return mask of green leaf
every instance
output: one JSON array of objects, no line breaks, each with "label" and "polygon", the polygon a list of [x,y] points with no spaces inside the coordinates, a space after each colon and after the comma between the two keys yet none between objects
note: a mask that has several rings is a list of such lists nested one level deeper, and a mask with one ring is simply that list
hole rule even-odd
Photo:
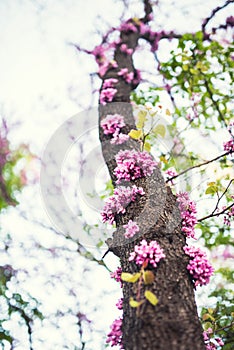
[{"label": "green leaf", "polygon": [[137,140],[141,138],[142,134],[142,130],[136,130],[132,129],[128,134],[132,139],[136,139]]},{"label": "green leaf", "polygon": [[155,277],[153,272],[149,270],[147,270],[143,272],[143,278],[144,282],[146,285],[149,284],[153,283]]},{"label": "green leaf", "polygon": [[216,185],[211,185],[213,186],[210,186],[206,189],[205,194],[210,194],[215,195],[213,194],[217,193],[218,188],[217,187]]},{"label": "green leaf", "polygon": [[131,307],[136,308],[140,306],[143,302],[144,301],[138,301],[134,300],[131,296],[129,303]]},{"label": "green leaf", "polygon": [[144,294],[146,298],[151,304],[155,306],[156,304],[157,306],[158,300],[155,294],[148,290],[146,290]]},{"label": "green leaf", "polygon": [[160,124],[159,124],[153,129],[153,133],[157,135],[159,135],[163,138],[164,138],[166,133],[166,129],[164,125]]},{"label": "green leaf", "polygon": [[204,330],[207,330],[208,328],[212,328],[213,326],[211,322],[205,322],[204,325]]},{"label": "green leaf", "polygon": [[123,272],[121,275],[121,277],[122,281],[129,282],[129,283],[133,283],[137,282],[141,275],[141,273],[134,273],[136,274],[127,273]]}]

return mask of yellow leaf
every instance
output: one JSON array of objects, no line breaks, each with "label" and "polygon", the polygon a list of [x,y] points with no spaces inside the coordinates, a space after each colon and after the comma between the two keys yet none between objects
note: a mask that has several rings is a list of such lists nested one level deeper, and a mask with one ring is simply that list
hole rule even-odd
[{"label": "yellow leaf", "polygon": [[129,303],[131,307],[135,308],[140,306],[143,302],[144,301],[138,301],[134,300],[131,296]]},{"label": "yellow leaf", "polygon": [[143,276],[144,282],[145,284],[149,284],[153,283],[155,277],[152,271],[148,270],[146,271],[144,271]]},{"label": "yellow leaf", "polygon": [[148,290],[146,290],[144,294],[146,298],[151,304],[155,306],[156,304],[157,306],[158,300],[155,294]]},{"label": "yellow leaf", "polygon": [[166,133],[166,129],[164,125],[160,124],[158,124],[153,130],[153,131],[155,134],[159,134],[160,136],[164,138]]},{"label": "yellow leaf", "polygon": [[147,150],[145,151],[150,152],[151,148],[151,147],[150,143],[146,142],[144,144],[144,150]]},{"label": "yellow leaf", "polygon": [[136,139],[136,140],[141,138],[142,134],[142,131],[140,130],[136,130],[132,129],[128,134],[132,139]]},{"label": "yellow leaf", "polygon": [[147,113],[147,111],[141,110],[138,112],[137,119],[137,128],[142,129],[144,126],[145,122],[147,118],[146,119]]},{"label": "yellow leaf", "polygon": [[215,182],[211,182],[207,183],[208,186],[212,186],[216,184]]},{"label": "yellow leaf", "polygon": [[131,283],[134,283],[140,278],[141,274],[142,273],[134,273],[136,274],[127,273],[123,272],[121,275],[122,282],[123,281]]},{"label": "yellow leaf", "polygon": [[203,315],[202,318],[204,321],[209,319],[213,321],[215,321],[215,318],[209,314],[207,313]]},{"label": "yellow leaf", "polygon": [[163,156],[160,156],[160,161],[164,163],[164,164],[168,164],[168,160],[164,157],[166,156],[161,155]]},{"label": "yellow leaf", "polygon": [[166,115],[171,116],[171,113],[169,109],[166,109]]}]

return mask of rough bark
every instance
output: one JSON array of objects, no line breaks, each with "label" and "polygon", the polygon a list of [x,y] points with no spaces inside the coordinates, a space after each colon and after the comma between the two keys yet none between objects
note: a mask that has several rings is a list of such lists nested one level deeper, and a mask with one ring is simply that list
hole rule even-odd
[{"label": "rough bark", "polygon": [[[156,277],[154,283],[150,286],[150,290],[155,293],[159,301],[158,305],[154,306],[147,302],[140,306],[138,316],[135,308],[130,307],[128,298],[136,296],[136,284],[123,282],[123,345],[125,350],[141,350],[145,349],[152,350],[156,349],[161,350],[205,350],[202,334],[202,328],[198,317],[194,294],[194,287],[187,270],[188,256],[184,254],[183,247],[186,243],[184,235],[181,231],[181,217],[175,198],[170,189],[165,183],[158,167],[152,176],[131,181],[131,185],[135,184],[142,187],[146,193],[128,206],[125,215],[116,215],[116,223],[117,227],[109,247],[120,259],[121,267],[124,272],[138,272],[140,267],[128,261],[130,252],[134,251],[134,246],[144,238],[148,241],[156,240],[164,251],[166,258],[161,261],[156,269],[152,268]],[[125,83],[123,79],[117,75],[119,69],[127,67],[130,72],[135,70],[132,57],[121,52],[117,46],[114,59],[118,62],[118,68],[108,70],[103,80],[111,77],[119,80],[116,86],[118,91],[113,101],[122,103],[109,103],[105,106],[99,105],[99,111],[100,121],[108,114],[118,113],[124,116],[126,125],[123,132],[127,133],[135,126],[130,102],[130,92],[135,87]],[[111,145],[109,136],[104,135],[101,128],[99,128],[103,154],[105,160],[108,167],[111,178],[115,182],[113,171],[116,165],[114,157],[120,149],[139,149],[137,141],[131,140],[122,146]],[[124,238],[122,225],[134,218],[140,225],[140,234],[131,243]],[[136,48],[140,33],[129,32],[121,34],[121,41],[131,48]],[[145,286],[141,285],[141,294],[144,295]],[[147,21],[147,16],[144,17],[143,21]]]}]

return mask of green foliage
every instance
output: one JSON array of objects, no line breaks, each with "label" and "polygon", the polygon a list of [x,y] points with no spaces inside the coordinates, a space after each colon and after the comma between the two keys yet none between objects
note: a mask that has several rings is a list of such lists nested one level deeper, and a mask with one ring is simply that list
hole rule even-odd
[{"label": "green foliage", "polygon": [[26,145],[20,145],[17,149],[13,150],[9,150],[5,159],[4,158],[4,163],[2,167],[0,167],[0,211],[5,208],[6,208],[10,205],[14,206],[18,204],[16,197],[16,195],[23,187],[25,185],[24,170],[20,165],[20,163],[26,163],[30,161],[33,157]]}]

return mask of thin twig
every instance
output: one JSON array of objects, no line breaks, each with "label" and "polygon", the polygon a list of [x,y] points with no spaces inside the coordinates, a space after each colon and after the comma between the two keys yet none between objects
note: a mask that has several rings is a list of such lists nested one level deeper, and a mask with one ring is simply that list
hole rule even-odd
[{"label": "thin twig", "polygon": [[186,169],[180,173],[176,175],[175,175],[167,180],[166,182],[168,182],[184,174],[193,169],[198,168],[211,163],[231,153],[229,152],[231,151],[228,151],[223,154],[205,162],[195,165]]},{"label": "thin twig", "polygon": [[210,21],[215,15],[217,12],[223,9],[230,4],[234,2],[234,0],[228,0],[222,5],[217,7],[211,12],[210,16],[207,17],[203,22],[202,27],[202,31],[205,32],[205,29],[207,25]]},{"label": "thin twig", "polygon": [[206,219],[217,216],[224,214],[230,209],[234,206],[234,203],[232,203],[232,204],[224,209],[220,212],[214,213],[212,213],[204,217],[197,220],[199,222],[200,222]]},{"label": "thin twig", "polygon": [[213,215],[218,208],[218,204],[219,206],[220,201],[224,195],[225,195],[228,190],[228,189],[233,181],[234,181],[234,179],[231,179],[228,185],[225,190],[220,197],[218,195],[218,200],[214,209],[212,213]]}]

